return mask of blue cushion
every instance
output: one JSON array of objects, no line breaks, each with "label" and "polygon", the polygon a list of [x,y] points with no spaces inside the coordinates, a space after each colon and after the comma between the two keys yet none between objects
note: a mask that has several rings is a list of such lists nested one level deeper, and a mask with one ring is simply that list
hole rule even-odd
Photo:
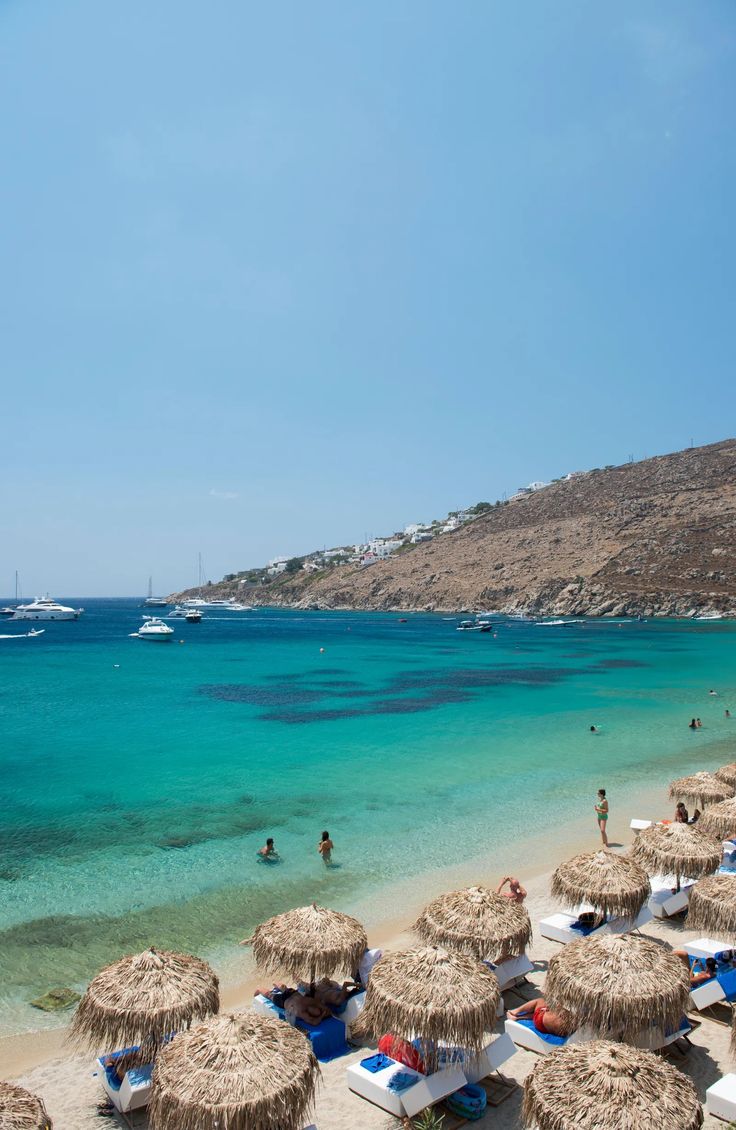
[{"label": "blue cushion", "polygon": [[717,979],[725,993],[727,1001],[731,1001],[736,1000],[736,970],[731,970],[727,972],[718,974]]},{"label": "blue cushion", "polygon": [[127,1074],[129,1082],[132,1087],[149,1085],[151,1082],[153,1064],[149,1064],[141,1067],[130,1069]]},{"label": "blue cushion", "polygon": [[547,1043],[554,1046],[563,1046],[567,1041],[567,1037],[539,1032],[534,1023],[533,1020],[525,1018],[514,1018],[518,1023],[534,1032],[540,1038]]},{"label": "blue cushion", "polygon": [[320,1062],[327,1062],[344,1054],[349,1051],[346,1039],[346,1025],[334,1017],[328,1017],[317,1025],[311,1025],[298,1019],[295,1025],[308,1035],[315,1055]]},{"label": "blue cushion", "polygon": [[376,1073],[392,1065],[395,1061],[382,1053],[378,1053],[360,1061],[360,1065],[372,1073]]}]

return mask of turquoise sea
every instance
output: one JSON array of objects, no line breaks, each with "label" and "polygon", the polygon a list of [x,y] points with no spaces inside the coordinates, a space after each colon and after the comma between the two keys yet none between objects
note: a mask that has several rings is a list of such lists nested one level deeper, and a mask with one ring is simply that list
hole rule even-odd
[{"label": "turquoise sea", "polygon": [[[303,613],[269,610],[207,616],[199,626],[174,621],[177,642],[163,645],[127,638],[140,622],[139,600],[72,600],[87,607],[79,622],[48,624],[38,640],[0,641],[0,1033],[60,1022],[28,1007],[29,999],[60,984],[80,987],[106,961],[151,943],[190,950],[219,961],[240,959],[234,943],[271,913],[312,900],[347,908],[369,897],[377,915],[401,913],[391,902],[393,884],[475,856],[490,856],[497,844],[549,828],[552,854],[556,830],[591,810],[596,788],[606,786],[615,817],[617,796],[693,769],[735,759],[736,723],[724,719],[725,705],[736,711],[736,624],[592,621],[562,628],[500,618],[496,635],[456,632],[454,617],[366,613]],[[324,868],[315,849],[321,830],[329,829],[336,846],[333,869]],[[257,862],[255,852],[273,834],[283,860],[274,866]],[[693,734],[686,725],[694,714],[703,718],[704,728]],[[25,630],[21,624],[0,623],[0,634]]]}]

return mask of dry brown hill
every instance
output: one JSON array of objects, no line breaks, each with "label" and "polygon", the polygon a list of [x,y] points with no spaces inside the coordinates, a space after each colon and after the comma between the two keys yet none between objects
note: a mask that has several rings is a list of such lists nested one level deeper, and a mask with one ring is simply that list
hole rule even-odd
[{"label": "dry brown hill", "polygon": [[[499,506],[455,532],[440,536],[369,567],[347,566],[284,578],[247,595],[251,602],[329,608],[454,610],[478,608],[551,614],[599,614],[688,615],[695,611],[736,611],[736,439],[585,474]],[[229,593],[239,590],[224,584],[207,591]]]}]

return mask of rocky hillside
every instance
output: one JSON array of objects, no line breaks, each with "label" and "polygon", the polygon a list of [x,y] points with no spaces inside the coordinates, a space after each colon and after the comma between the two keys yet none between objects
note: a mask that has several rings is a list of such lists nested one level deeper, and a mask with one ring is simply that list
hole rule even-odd
[{"label": "rocky hillside", "polygon": [[[299,572],[247,593],[250,603],[328,608],[521,611],[548,614],[599,614],[686,615],[713,610],[736,613],[736,439],[582,475],[503,504],[457,530],[367,567],[346,566],[309,574]],[[221,584],[207,591],[220,594],[243,593],[237,586]]]}]

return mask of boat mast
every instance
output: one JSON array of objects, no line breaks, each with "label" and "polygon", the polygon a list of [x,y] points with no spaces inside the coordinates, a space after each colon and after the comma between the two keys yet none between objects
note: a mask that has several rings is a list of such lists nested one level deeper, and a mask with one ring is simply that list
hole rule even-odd
[{"label": "boat mast", "polygon": [[201,551],[198,555],[198,583],[199,593],[200,597],[203,583],[203,577],[202,562]]},{"label": "boat mast", "polygon": [[149,575],[148,590],[148,599],[151,599],[153,594],[152,591],[152,575]]}]

